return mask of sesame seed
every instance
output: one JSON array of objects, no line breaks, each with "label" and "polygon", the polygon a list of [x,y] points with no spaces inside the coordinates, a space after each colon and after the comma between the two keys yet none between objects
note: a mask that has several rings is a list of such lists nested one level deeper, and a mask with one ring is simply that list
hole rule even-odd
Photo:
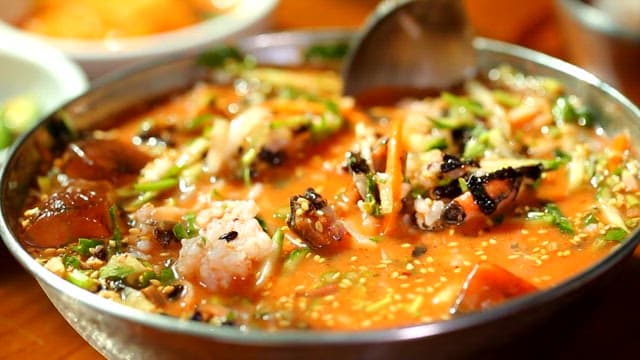
[{"label": "sesame seed", "polygon": [[507,258],[511,260],[516,259],[518,259],[520,256],[520,254],[511,254],[513,255],[509,255]]},{"label": "sesame seed", "polygon": [[458,246],[458,242],[449,242],[447,245],[450,247],[456,247]]},{"label": "sesame seed", "polygon": [[410,248],[412,245],[408,243],[403,243],[399,246],[402,248]]},{"label": "sesame seed", "polygon": [[490,238],[489,241],[490,244],[493,245],[497,244],[497,240],[494,238]]},{"label": "sesame seed", "polygon": [[350,261],[352,262],[356,262],[358,259],[358,257],[354,255],[355,256],[351,256]]}]

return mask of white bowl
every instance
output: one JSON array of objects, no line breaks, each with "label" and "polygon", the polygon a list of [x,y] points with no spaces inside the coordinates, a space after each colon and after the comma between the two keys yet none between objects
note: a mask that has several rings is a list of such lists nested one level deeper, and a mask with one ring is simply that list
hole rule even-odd
[{"label": "white bowl", "polygon": [[[84,68],[91,79],[117,68],[137,62],[162,56],[167,54],[196,52],[204,49],[209,46],[253,33],[265,30],[269,27],[270,17],[278,2],[277,0],[241,0],[238,4],[224,14],[196,24],[169,32],[145,36],[101,41],[82,40],[55,38],[21,31],[31,37],[40,39],[58,48]],[[0,20],[9,23],[28,8],[30,0],[14,0],[10,1],[0,1]]]},{"label": "white bowl", "polygon": [[[33,97],[37,103],[38,113],[43,117],[71,99],[85,91],[88,87],[87,77],[80,67],[69,59],[57,49],[45,43],[24,35],[1,23],[0,24],[0,103],[7,99],[24,95]],[[0,164],[4,156],[4,151],[0,151]]]}]

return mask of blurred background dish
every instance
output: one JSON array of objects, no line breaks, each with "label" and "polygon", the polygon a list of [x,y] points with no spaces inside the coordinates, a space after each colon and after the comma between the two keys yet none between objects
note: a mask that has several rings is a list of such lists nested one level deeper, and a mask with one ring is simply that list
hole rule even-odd
[{"label": "blurred background dish", "polygon": [[566,45],[566,56],[569,61],[593,72],[619,89],[637,103],[640,102],[640,68],[637,63],[640,58],[640,2],[636,0],[594,0],[589,2],[582,0],[556,0],[558,22]]},{"label": "blurred background dish", "polygon": [[80,68],[56,49],[40,41],[27,37],[0,23],[0,87],[0,162],[2,162],[7,148],[19,134],[29,129],[37,120],[55,109],[68,100],[82,93],[88,86],[87,78]]},{"label": "blurred background dish", "polygon": [[228,39],[263,30],[268,27],[271,14],[278,0],[228,0],[206,1],[202,0],[180,1],[170,0],[152,1],[148,0],[106,1],[87,0],[35,2],[28,0],[0,1],[0,19],[31,37],[40,39],[58,48],[82,66],[90,77],[94,78],[114,69],[136,62],[169,54],[194,52]]}]

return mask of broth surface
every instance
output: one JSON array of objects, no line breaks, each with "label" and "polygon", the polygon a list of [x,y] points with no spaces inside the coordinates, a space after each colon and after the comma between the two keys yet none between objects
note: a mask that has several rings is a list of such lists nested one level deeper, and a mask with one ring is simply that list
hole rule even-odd
[{"label": "broth surface", "polygon": [[[442,320],[490,308],[510,299],[553,286],[591,266],[618,245],[636,225],[640,212],[638,163],[626,132],[607,137],[588,108],[555,80],[522,74],[509,67],[499,67],[484,77],[469,81],[458,93],[402,100],[394,105],[362,107],[352,99],[339,97],[339,75],[329,70],[263,68],[228,57],[212,70],[214,82],[196,84],[191,90],[122,117],[119,127],[79,135],[40,178],[24,214],[22,239],[35,258],[54,273],[99,295],[148,311],[224,326],[258,327],[268,329],[359,329],[386,328]],[[52,225],[61,230],[50,235]]]}]

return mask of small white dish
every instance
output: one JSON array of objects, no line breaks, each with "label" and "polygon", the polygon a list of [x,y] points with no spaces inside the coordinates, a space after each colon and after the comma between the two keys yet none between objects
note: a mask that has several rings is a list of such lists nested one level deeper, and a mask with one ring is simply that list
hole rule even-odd
[{"label": "small white dish", "polygon": [[[268,29],[270,22],[270,17],[278,2],[277,0],[242,0],[228,11],[220,15],[194,25],[163,33],[137,37],[96,41],[86,40],[54,38],[21,31],[20,32],[34,38],[45,41],[59,49],[82,66],[90,78],[95,78],[112,70],[137,62],[170,54],[196,52],[205,49],[210,46]],[[24,12],[29,5],[29,0],[18,0],[14,2],[6,2],[12,5],[5,10],[0,6],[0,20],[9,23],[18,15],[9,16],[9,14]]]},{"label": "small white dish", "polygon": [[[45,116],[67,101],[77,96],[86,90],[89,85],[87,77],[80,67],[69,59],[57,49],[47,44],[22,34],[10,27],[0,23],[0,76],[0,104],[7,99],[19,96],[29,96],[35,99],[40,117]],[[0,151],[0,164],[4,156],[4,151]]]}]

